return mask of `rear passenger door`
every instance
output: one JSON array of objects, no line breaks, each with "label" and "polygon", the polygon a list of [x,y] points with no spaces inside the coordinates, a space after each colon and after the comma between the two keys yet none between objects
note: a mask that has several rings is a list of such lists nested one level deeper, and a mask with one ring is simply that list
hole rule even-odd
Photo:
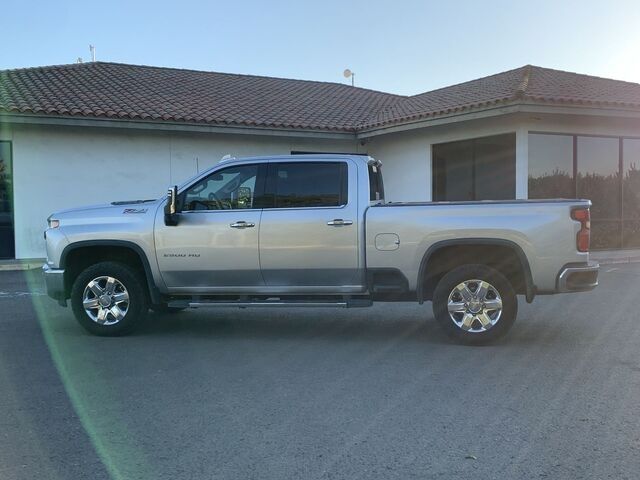
[{"label": "rear passenger door", "polygon": [[299,162],[273,162],[269,164],[265,194],[265,198],[271,198],[268,207],[263,210],[259,234],[260,264],[266,287],[283,287],[283,291],[300,293],[305,292],[357,292],[363,289],[359,266],[359,224],[357,200],[356,166],[350,161],[314,161]]}]

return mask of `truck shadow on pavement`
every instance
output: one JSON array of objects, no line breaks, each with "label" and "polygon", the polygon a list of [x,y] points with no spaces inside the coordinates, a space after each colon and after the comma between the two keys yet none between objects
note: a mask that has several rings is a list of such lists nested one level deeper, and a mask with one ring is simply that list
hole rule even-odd
[{"label": "truck shadow on pavement", "polygon": [[[447,337],[435,321],[429,307],[411,310],[400,305],[390,316],[387,308],[373,308],[356,313],[328,309],[316,310],[278,311],[261,309],[233,310],[204,310],[187,311],[175,314],[164,314],[150,313],[145,322],[132,334],[137,337],[145,336],[149,337],[166,336],[239,339],[256,339],[273,341],[290,340],[384,343],[399,341],[403,343],[460,346]],[[554,319],[522,318],[505,337],[494,342],[490,346],[557,344],[576,341],[575,332],[570,332]]]},{"label": "truck shadow on pavement", "polygon": [[382,318],[372,318],[362,314],[354,315],[349,312],[337,312],[332,309],[293,311],[288,312],[261,309],[233,310],[208,310],[187,311],[175,314],[162,314],[150,313],[145,322],[132,334],[136,336],[176,336],[271,340],[276,341],[287,339],[310,341],[327,340],[348,342],[353,341],[383,343],[398,339],[423,343],[449,344],[449,340],[440,330],[431,316],[423,315],[423,319],[414,315],[394,319]]}]

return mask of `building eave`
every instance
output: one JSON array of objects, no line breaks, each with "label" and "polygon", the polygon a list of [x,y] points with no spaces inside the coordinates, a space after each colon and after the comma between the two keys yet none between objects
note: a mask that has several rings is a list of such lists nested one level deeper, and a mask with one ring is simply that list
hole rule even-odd
[{"label": "building eave", "polygon": [[23,125],[37,125],[98,128],[114,128],[118,129],[207,134],[228,134],[310,138],[356,140],[355,132],[332,131],[309,129],[297,129],[231,125],[217,125],[197,124],[181,122],[159,121],[147,121],[120,119],[108,119],[84,117],[80,118],[12,113],[0,113],[0,124]]},{"label": "building eave", "polygon": [[505,105],[473,109],[465,112],[456,112],[429,117],[414,121],[358,130],[357,139],[363,139],[388,134],[448,124],[518,113],[567,115],[592,116],[619,118],[640,119],[640,110],[633,108],[602,106],[555,104],[524,100],[520,100]]},{"label": "building eave", "polygon": [[448,124],[461,122],[465,121],[505,115],[518,112],[518,106],[510,105],[463,112],[458,112],[431,117],[409,122],[405,122],[391,125],[377,127],[369,129],[362,129],[357,132],[357,139],[363,139],[388,134]]},{"label": "building eave", "polygon": [[640,119],[640,109],[609,106],[555,104],[524,99],[510,103],[443,114],[412,121],[361,129],[354,132],[321,130],[231,125],[214,125],[164,121],[152,121],[82,117],[72,117],[0,112],[0,124],[19,125],[36,125],[97,128],[113,128],[117,129],[204,134],[229,134],[343,140],[359,140],[384,135],[462,122],[520,113],[591,116],[618,118]]}]

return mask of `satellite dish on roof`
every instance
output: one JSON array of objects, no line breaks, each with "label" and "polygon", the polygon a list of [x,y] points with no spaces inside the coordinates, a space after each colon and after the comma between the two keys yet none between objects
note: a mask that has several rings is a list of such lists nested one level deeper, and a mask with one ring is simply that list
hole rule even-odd
[{"label": "satellite dish on roof", "polygon": [[343,74],[345,78],[351,78],[352,87],[354,84],[355,73],[348,68],[344,70]]}]

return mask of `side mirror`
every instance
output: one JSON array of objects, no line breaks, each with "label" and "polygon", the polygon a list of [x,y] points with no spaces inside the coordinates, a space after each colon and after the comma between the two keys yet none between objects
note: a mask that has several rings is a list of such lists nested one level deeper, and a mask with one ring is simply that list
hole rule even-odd
[{"label": "side mirror", "polygon": [[174,186],[168,190],[168,194],[167,201],[164,208],[164,215],[165,225],[170,226],[174,226],[178,225],[179,214],[179,210],[177,202],[178,190],[177,186]]}]

